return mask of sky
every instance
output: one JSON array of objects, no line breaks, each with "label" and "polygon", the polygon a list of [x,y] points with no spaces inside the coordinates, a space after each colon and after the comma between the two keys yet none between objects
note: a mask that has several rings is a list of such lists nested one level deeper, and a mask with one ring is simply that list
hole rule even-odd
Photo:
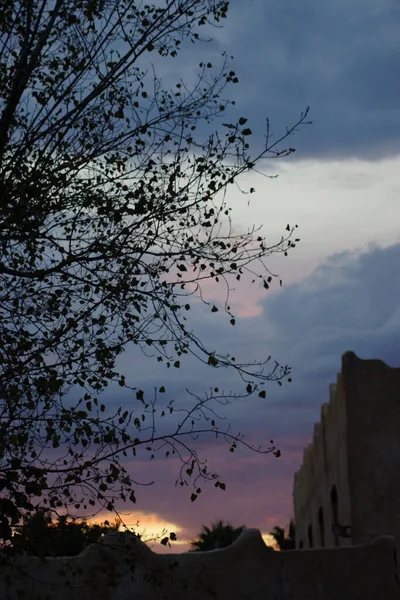
[{"label": "sky", "polygon": [[[164,73],[166,79],[178,72],[189,77],[200,60],[219,56],[222,49],[234,57],[232,65],[240,80],[228,93],[237,102],[231,116],[248,116],[255,147],[263,145],[266,116],[277,133],[294,123],[308,105],[313,125],[303,126],[289,142],[297,151],[289,158],[260,164],[259,173],[247,174],[241,182],[256,189],[250,202],[232,185],[227,199],[233,208],[233,224],[238,232],[256,224],[273,243],[280,239],[288,223],[298,225],[299,244],[287,256],[273,255],[268,265],[283,281],[282,288],[277,281],[267,293],[258,284],[237,286],[230,303],[239,319],[233,329],[222,312],[212,314],[199,304],[191,310],[190,323],[206,343],[221,350],[234,348],[237,357],[260,359],[269,355],[292,368],[292,384],[267,384],[265,398],[248,398],[218,409],[234,430],[243,432],[250,443],[268,445],[270,438],[281,449],[281,458],[239,450],[232,455],[226,446],[206,437],[195,444],[227,485],[225,492],[206,484],[195,503],[190,502],[190,490],[174,486],[179,469],[177,461],[159,458],[151,463],[141,456],[129,466],[137,481],[155,481],[152,486],[136,487],[137,503],[125,518],[127,524],[140,523],[139,530],[151,535],[164,529],[177,532],[178,541],[169,552],[184,551],[204,526],[222,518],[237,526],[257,527],[266,537],[275,525],[286,526],[293,513],[292,496],[293,475],[301,465],[303,449],[310,441],[322,404],[328,401],[330,387],[341,367],[341,355],[350,349],[362,358],[380,358],[393,367],[400,366],[400,207],[399,203],[400,141],[400,7],[395,0],[339,0],[327,4],[316,0],[232,0],[224,28],[212,30],[213,43],[188,47]],[[240,391],[240,383],[234,373],[207,368],[188,358],[179,371],[169,372],[130,348],[121,358],[118,366],[132,375],[132,384],[150,392],[156,385],[166,385],[166,398],[188,403],[187,389],[200,393],[212,385]],[[109,403],[132,407],[131,397],[122,388],[109,393]],[[211,285],[206,287],[207,301],[222,302],[221,291]],[[155,543],[155,551],[166,550]],[[275,180],[265,174],[278,174]]]}]

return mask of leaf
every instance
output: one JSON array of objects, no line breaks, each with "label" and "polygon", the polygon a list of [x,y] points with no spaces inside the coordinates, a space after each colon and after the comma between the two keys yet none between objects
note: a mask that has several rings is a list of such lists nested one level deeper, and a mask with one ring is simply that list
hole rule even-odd
[{"label": "leaf", "polygon": [[162,386],[159,388],[159,392],[161,393],[165,393],[165,388],[166,387]]},{"label": "leaf", "polygon": [[193,493],[192,493],[190,498],[192,503],[193,502],[197,499],[197,494]]},{"label": "leaf", "polygon": [[175,533],[173,532],[171,532],[169,537],[171,537],[169,538],[173,541],[177,541],[177,537]]},{"label": "leaf", "polygon": [[214,313],[219,311],[219,309],[214,305],[211,310],[211,312],[212,312]]},{"label": "leaf", "polygon": [[242,134],[245,136],[251,135],[252,134],[252,130],[250,128],[246,128],[242,130]]},{"label": "leaf", "polygon": [[239,120],[239,125],[243,126],[247,121],[249,119],[242,117]]},{"label": "leaf", "polygon": [[249,383],[246,388],[246,392],[249,394],[253,393],[252,392],[252,387]]},{"label": "leaf", "polygon": [[178,360],[179,361],[175,361],[173,366],[176,368],[180,368],[180,361]]},{"label": "leaf", "polygon": [[218,360],[212,355],[210,355],[208,359],[208,365],[210,365],[216,367],[218,364]]},{"label": "leaf", "polygon": [[124,117],[124,113],[122,108],[120,108],[114,113],[114,117],[119,119],[123,119]]}]

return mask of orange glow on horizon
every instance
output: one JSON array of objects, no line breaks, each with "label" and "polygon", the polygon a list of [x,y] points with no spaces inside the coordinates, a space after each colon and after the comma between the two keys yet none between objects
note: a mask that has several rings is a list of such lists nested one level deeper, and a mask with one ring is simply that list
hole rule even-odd
[{"label": "orange glow on horizon", "polygon": [[274,550],[279,551],[279,549],[274,538],[274,537],[269,534],[262,534],[262,536],[264,543],[268,546],[272,547]]},{"label": "orange glow on horizon", "polygon": [[[172,547],[189,544],[191,543],[186,540],[179,540],[180,526],[162,519],[157,513],[147,513],[140,511],[136,511],[124,516],[122,513],[121,517],[122,521],[120,529],[121,531],[125,530],[124,524],[127,529],[142,536],[142,540],[148,543],[154,543],[155,545],[152,550],[163,552],[170,548],[161,545],[160,540],[173,532],[177,535],[178,540],[171,543]],[[101,513],[92,519],[88,519],[87,523],[100,524],[107,520],[112,525],[115,521],[116,517],[112,517],[109,512]]]},{"label": "orange glow on horizon", "polygon": [[[142,540],[148,543],[153,551],[161,553],[179,553],[189,551],[192,538],[188,539],[180,538],[179,533],[182,529],[179,525],[165,521],[157,513],[146,513],[140,511],[129,514],[128,518],[121,517],[128,529],[136,533],[141,534]],[[111,524],[115,521],[110,517],[110,513],[98,514],[96,518],[88,520],[88,523],[99,524],[107,520]],[[170,534],[172,531],[177,535],[177,540],[171,543],[171,547],[160,545],[160,539]],[[275,550],[279,551],[274,538],[268,533],[264,534],[261,532],[264,543]],[[123,524],[120,529],[124,530]]]}]

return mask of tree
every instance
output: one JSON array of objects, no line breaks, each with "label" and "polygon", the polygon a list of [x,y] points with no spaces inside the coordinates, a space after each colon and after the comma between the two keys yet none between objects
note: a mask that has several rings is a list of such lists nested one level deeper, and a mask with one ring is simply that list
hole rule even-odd
[{"label": "tree", "polygon": [[[218,133],[205,137],[204,128],[234,103],[224,99],[224,87],[239,81],[224,55],[217,71],[210,63],[200,62],[197,79],[191,87],[180,80],[164,88],[155,71],[149,76],[150,59],[173,60],[186,43],[201,41],[200,30],[221,24],[227,15],[228,2],[219,0],[171,0],[143,5],[130,0],[14,0],[0,5],[0,326],[2,344],[0,354],[0,537],[7,542],[12,537],[12,527],[37,508],[68,510],[71,515],[83,509],[116,511],[115,500],[135,502],[135,480],[121,462],[143,446],[152,458],[157,451],[181,456],[182,468],[178,478],[182,486],[193,480],[192,501],[200,494],[199,479],[212,480],[217,487],[225,487],[189,443],[193,433],[220,433],[233,449],[244,439],[217,425],[209,405],[254,393],[266,397],[261,384],[289,378],[290,369],[277,363],[265,372],[267,361],[245,364],[211,349],[188,327],[186,318],[193,298],[202,299],[202,282],[208,279],[225,286],[230,278],[250,278],[269,288],[273,278],[264,261],[272,252],[287,252],[295,246],[292,226],[276,245],[269,246],[256,228],[244,234],[234,233],[226,198],[227,188],[264,158],[289,156],[294,149],[281,149],[280,143],[306,121],[306,113],[278,139],[271,139],[268,124],[265,147],[254,155],[250,153],[251,130],[244,116],[233,123],[223,123]],[[189,405],[183,418],[165,434],[157,436],[156,419],[175,414],[173,403],[157,405],[115,368],[116,360],[130,343],[172,369],[179,369],[189,353],[211,367],[234,368],[244,383],[244,392],[227,394],[217,388]],[[99,395],[115,382],[129,390],[137,402],[133,410],[119,409],[111,415]],[[227,299],[224,310],[231,325],[236,324]],[[280,454],[273,445],[256,451]]]},{"label": "tree", "polygon": [[100,524],[88,524],[85,520],[77,521],[68,519],[67,515],[60,515],[57,521],[53,522],[49,511],[38,511],[26,518],[17,533],[12,534],[13,548],[25,551],[28,555],[39,556],[72,556],[80,554],[86,546],[98,542],[102,534],[112,531],[118,531],[122,522],[116,519],[112,525],[107,521]]},{"label": "tree", "polygon": [[288,531],[276,525],[273,530],[270,534],[274,539],[280,551],[295,549],[295,528],[294,519],[291,519],[288,527]]},{"label": "tree", "polygon": [[225,524],[221,519],[217,522],[211,525],[211,529],[204,525],[198,539],[192,542],[191,541],[192,551],[207,551],[219,548],[224,548],[232,544],[241,534],[245,528],[244,526],[234,528],[229,522]]},{"label": "tree", "polygon": [[293,518],[292,518],[289,523],[288,528],[288,536],[286,540],[286,548],[284,549],[288,550],[295,549],[295,523]]}]

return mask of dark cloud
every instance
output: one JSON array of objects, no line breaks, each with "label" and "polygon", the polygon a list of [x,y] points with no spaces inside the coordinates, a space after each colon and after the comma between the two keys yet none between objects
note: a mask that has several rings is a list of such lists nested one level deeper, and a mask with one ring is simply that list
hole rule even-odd
[{"label": "dark cloud", "polygon": [[[382,340],[387,340],[386,350],[381,358],[390,362],[393,356],[391,342],[398,334],[400,326],[400,244],[395,244],[386,248],[374,247],[370,251],[358,254],[346,252],[332,256],[315,270],[310,277],[301,283],[292,285],[264,301],[264,317],[273,323],[284,339],[290,338],[290,344],[288,360],[296,356],[301,358],[297,360],[298,368],[304,371],[306,364],[313,365],[309,358],[324,360],[324,356],[338,355],[351,348],[363,358],[373,357],[376,346],[382,348]],[[305,371],[320,371],[310,366]]]},{"label": "dark cloud", "polygon": [[[219,115],[224,123],[246,115],[253,132],[253,142],[259,150],[264,143],[265,121],[268,116],[276,140],[285,131],[285,127],[294,125],[302,111],[309,105],[313,126],[301,128],[295,136],[286,141],[285,146],[294,146],[298,151],[293,158],[346,159],[354,157],[373,160],[398,154],[400,150],[400,86],[398,74],[400,62],[400,9],[396,0],[381,2],[374,0],[337,1],[328,3],[317,0],[306,0],[300,3],[296,0],[231,0],[227,20],[221,23],[222,28],[198,28],[208,43],[192,43],[185,41],[176,59],[164,59],[156,55],[143,57],[139,63],[148,73],[147,84],[152,88],[150,59],[164,86],[173,88],[181,77],[191,90],[196,85],[200,62],[211,63],[214,69],[207,70],[208,79],[222,67],[222,51],[235,58],[228,65],[239,76],[239,84],[227,86],[226,96],[237,104]],[[201,122],[198,127],[199,139],[218,128],[218,120],[210,125]]]},{"label": "dark cloud", "polygon": [[398,153],[400,146],[400,88],[398,74],[400,59],[400,43],[398,33],[400,14],[398,3],[392,0],[382,3],[360,0],[349,3],[342,0],[328,4],[315,0],[309,0],[299,3],[295,0],[276,1],[255,0],[250,3],[232,0],[226,36],[221,35],[220,45],[235,57],[234,65],[240,79],[237,90],[232,90],[231,97],[237,97],[238,111],[251,116],[255,131],[261,132],[266,115],[271,119],[276,133],[295,121],[298,114],[309,104],[314,125],[303,129],[290,143],[298,149],[301,157],[307,156],[344,159],[349,157],[376,158]]}]

